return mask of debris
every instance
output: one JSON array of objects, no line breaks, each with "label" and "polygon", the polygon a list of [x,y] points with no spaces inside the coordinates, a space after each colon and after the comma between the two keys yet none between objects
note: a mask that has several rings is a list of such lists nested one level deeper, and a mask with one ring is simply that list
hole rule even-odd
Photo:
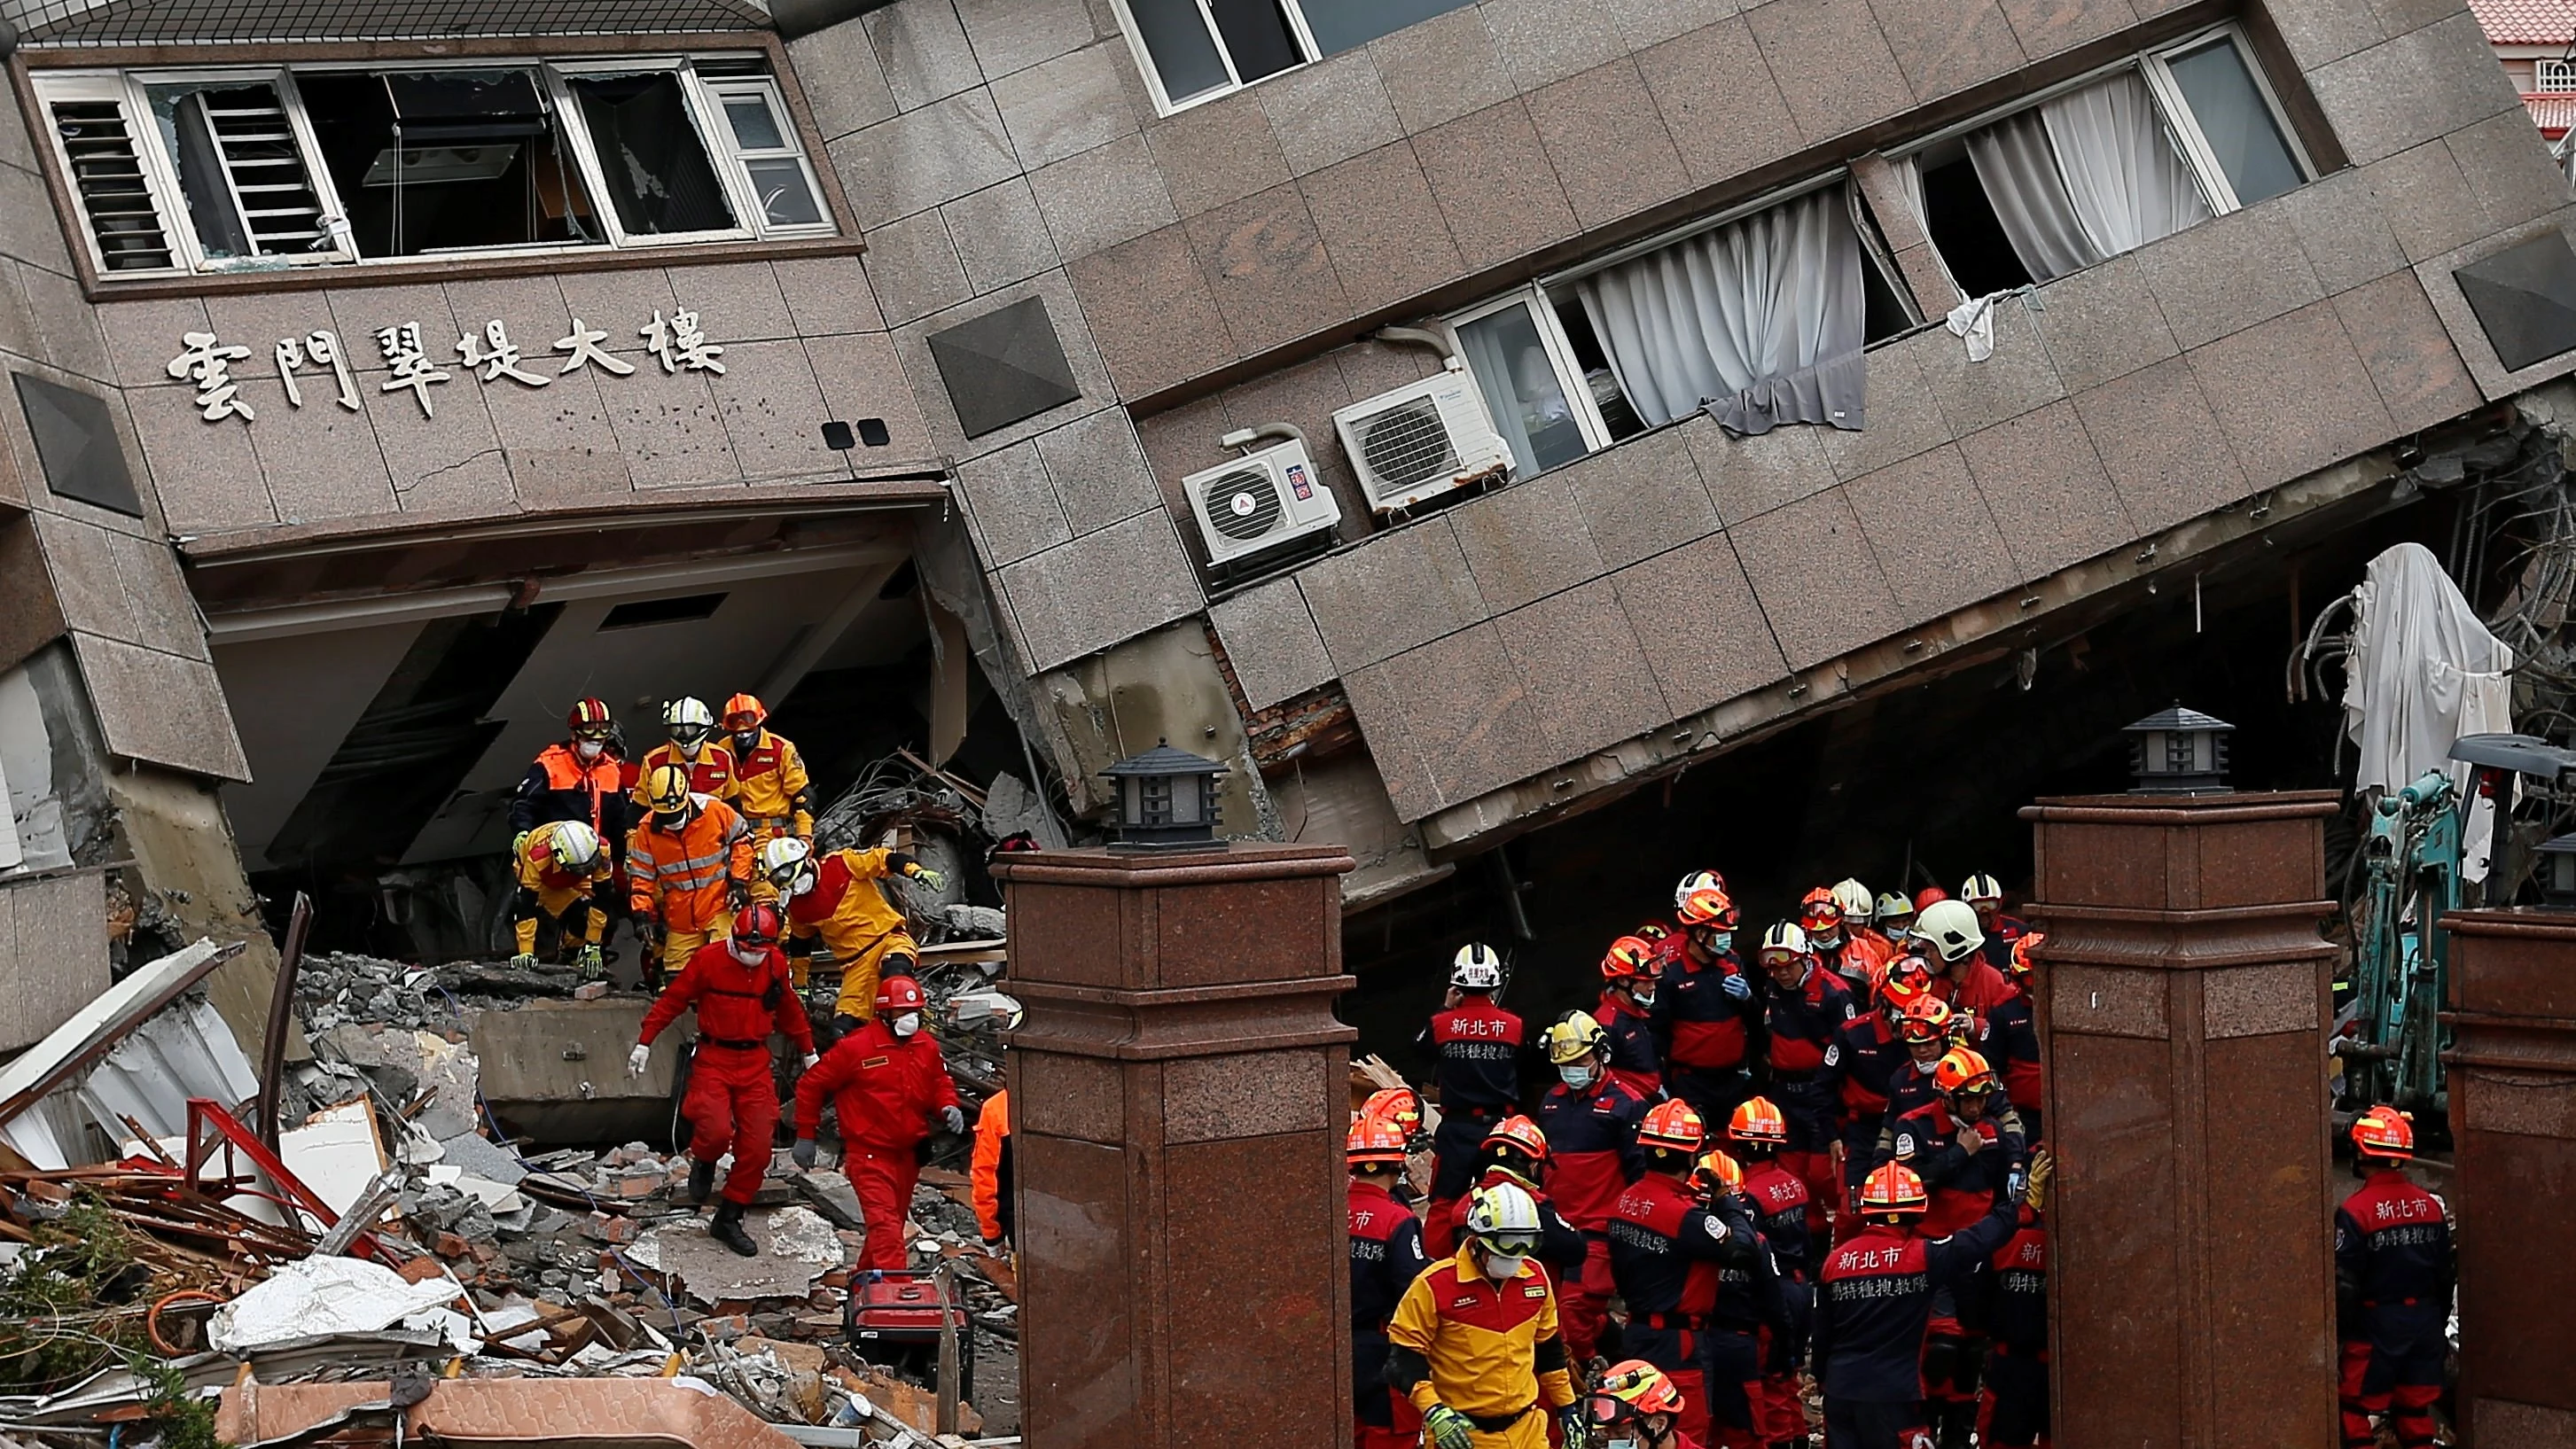
[{"label": "debris", "polygon": [[469,1354],[480,1350],[469,1320],[446,1307],[464,1292],[452,1278],[443,1276],[416,1283],[379,1264],[347,1257],[315,1257],[284,1266],[216,1312],[208,1327],[209,1342],[219,1350],[242,1350],[317,1335],[361,1334],[396,1327],[439,1332],[455,1349]]},{"label": "debris", "polygon": [[[242,949],[239,943],[220,948],[203,938],[183,950],[146,964],[109,988],[60,1027],[0,1070],[0,1141],[40,1170],[69,1167],[75,1146],[58,1139],[55,1114],[27,1110],[82,1075],[136,1029]],[[121,1132],[123,1126],[111,1117],[109,1129]]]}]

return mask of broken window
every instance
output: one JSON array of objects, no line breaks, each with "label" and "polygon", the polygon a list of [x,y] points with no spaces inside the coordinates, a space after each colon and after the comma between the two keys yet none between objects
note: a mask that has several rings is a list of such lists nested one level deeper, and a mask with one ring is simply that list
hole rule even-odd
[{"label": "broken window", "polygon": [[1348,50],[1399,29],[1468,4],[1471,0],[1117,0],[1142,67],[1165,113],[1215,97],[1311,61]]},{"label": "broken window", "polygon": [[756,56],[642,61],[374,69],[321,66],[185,72],[48,72],[34,81],[89,230],[90,255],[104,274],[357,262],[494,249],[647,245],[672,241],[832,233],[817,178],[777,85]]},{"label": "broken window", "polygon": [[2299,185],[2311,174],[2234,29],[2223,27],[2086,79],[2019,111],[1974,123],[1898,159],[1897,168],[1934,243],[1963,290],[1972,296],[2053,279]]}]

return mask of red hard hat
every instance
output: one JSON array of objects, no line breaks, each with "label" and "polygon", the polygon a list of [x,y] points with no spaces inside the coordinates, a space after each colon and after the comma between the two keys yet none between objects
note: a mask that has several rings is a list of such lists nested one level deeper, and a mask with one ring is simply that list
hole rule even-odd
[{"label": "red hard hat", "polygon": [[1513,1114],[1502,1119],[1483,1139],[1482,1147],[1491,1148],[1499,1143],[1508,1145],[1533,1160],[1543,1162],[1551,1155],[1543,1130],[1527,1115]]},{"label": "red hard hat", "polygon": [[1637,1140],[1640,1146],[1651,1149],[1659,1148],[1689,1154],[1697,1151],[1705,1136],[1704,1126],[1697,1112],[1685,1102],[1673,1100],[1657,1104],[1647,1112],[1638,1130]]},{"label": "red hard hat", "polygon": [[1407,1160],[1407,1133],[1392,1120],[1364,1113],[1350,1125],[1346,1137],[1346,1161],[1353,1166],[1378,1165],[1402,1166]]},{"label": "red hard hat", "polygon": [[2414,1135],[2409,1115],[2387,1106],[2375,1106],[2356,1118],[2351,1131],[2356,1150],[2363,1157],[2402,1161],[2414,1156]]},{"label": "red hard hat", "polygon": [[893,975],[881,980],[874,997],[873,1007],[881,1015],[897,1015],[920,1011],[925,1003],[919,984],[909,975]]},{"label": "red hard hat", "polygon": [[1863,1182],[1859,1197],[1860,1208],[1867,1213],[1891,1213],[1920,1214],[1927,1208],[1927,1194],[1920,1176],[1912,1169],[1900,1163],[1889,1162],[1872,1171]]},{"label": "red hard hat", "polygon": [[1845,912],[1828,887],[1818,887],[1807,892],[1801,902],[1800,925],[1807,931],[1829,930],[1844,924]]},{"label": "red hard hat", "polygon": [[1947,892],[1936,886],[1926,888],[1915,895],[1915,905],[1918,913],[1932,904],[1950,898]]},{"label": "red hard hat", "polygon": [[610,709],[606,702],[595,697],[586,697],[576,702],[567,713],[567,727],[574,737],[605,738],[611,726]]},{"label": "red hard hat", "polygon": [[784,926],[776,907],[764,903],[756,903],[736,914],[731,933],[733,941],[746,945],[768,946],[777,942]]},{"label": "red hard hat", "polygon": [[1787,1137],[1785,1118],[1777,1106],[1764,1097],[1757,1096],[1748,1099],[1734,1109],[1728,1131],[1729,1137],[1735,1141],[1784,1145]]},{"label": "red hard hat", "polygon": [[1634,936],[1624,936],[1613,942],[1601,964],[1602,975],[1606,981],[1635,980],[1653,981],[1659,973],[1661,954],[1653,943]]}]

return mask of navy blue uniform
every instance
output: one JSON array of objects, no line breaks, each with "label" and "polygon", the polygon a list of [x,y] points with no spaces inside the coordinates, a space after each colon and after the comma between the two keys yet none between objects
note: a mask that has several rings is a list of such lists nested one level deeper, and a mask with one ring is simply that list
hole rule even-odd
[{"label": "navy blue uniform", "polygon": [[1833,1089],[1825,1079],[1828,1054],[1842,1029],[1859,1015],[1852,991],[1831,971],[1811,966],[1802,985],[1787,990],[1767,981],[1763,994],[1772,1090],[1786,1120],[1788,1139],[1784,1151],[1795,1154],[1824,1153],[1832,1142],[1836,1104]]},{"label": "navy blue uniform", "polygon": [[1664,1097],[1662,1057],[1653,1017],[1617,993],[1605,990],[1592,1013],[1608,1038],[1610,1074],[1651,1103]]},{"label": "navy blue uniform", "polygon": [[1874,1162],[1896,1071],[1912,1067],[1903,1042],[1898,1038],[1884,1011],[1869,1011],[1850,1019],[1836,1033],[1818,1077],[1835,1098],[1845,1156],[1845,1189],[1853,1190]]},{"label": "navy blue uniform", "polygon": [[1676,952],[1659,985],[1654,1016],[1663,1039],[1664,1085],[1669,1094],[1691,1105],[1707,1122],[1721,1122],[1748,1093],[1747,1063],[1761,1009],[1758,990],[1739,1000],[1724,989],[1727,979],[1746,977],[1742,961],[1729,951],[1702,962],[1685,950]]},{"label": "navy blue uniform", "polygon": [[2040,1140],[2043,1072],[2033,1004],[2027,992],[2019,991],[2010,999],[1989,1009],[1985,1021],[1987,1041],[1991,1050],[1985,1054],[2000,1075],[2007,1096],[2032,1140]]},{"label": "navy blue uniform", "polygon": [[2432,1443],[2431,1407],[2441,1388],[2454,1274],[2450,1228],[2443,1202],[2392,1167],[2373,1171],[2335,1214],[2335,1247],[2343,1436],[2349,1446],[2373,1442],[2368,1416],[2385,1412],[2402,1447],[2413,1449]]},{"label": "navy blue uniform", "polygon": [[2000,1198],[1992,1211],[1962,1233],[1931,1239],[1907,1228],[1871,1223],[1826,1255],[1812,1326],[1812,1354],[1827,1421],[1827,1449],[1902,1449],[1924,1430],[1921,1354],[1937,1290],[1952,1289],[2004,1244],[2016,1227],[2017,1205]]},{"label": "navy blue uniform", "polygon": [[1435,1013],[1422,1037],[1436,1052],[1435,1093],[1443,1118],[1434,1135],[1435,1170],[1430,1195],[1435,1212],[1463,1195],[1473,1180],[1483,1140],[1495,1124],[1515,1109],[1520,1097],[1520,1063],[1526,1047],[1522,1018],[1497,1006],[1488,994],[1470,993],[1457,1005]]},{"label": "navy blue uniform", "polygon": [[1979,1427],[1982,1441],[1994,1446],[2025,1446],[2048,1440],[2051,1431],[2048,1381],[2047,1232],[2036,1211],[2026,1205],[2020,1210],[2018,1229],[1993,1256],[1989,1263],[1985,1318],[1994,1338],[1986,1369],[1986,1421]]},{"label": "navy blue uniform", "polygon": [[1621,1194],[1644,1170],[1644,1156],[1636,1138],[1649,1104],[1615,1079],[1605,1078],[1580,1094],[1561,1084],[1550,1089],[1540,1102],[1537,1120],[1551,1147],[1545,1183],[1558,1211],[1587,1237],[1587,1256],[1580,1273],[1560,1280],[1559,1314],[1565,1341],[1577,1362],[1587,1361],[1600,1348],[1607,1321],[1607,1303],[1613,1288],[1605,1233]]},{"label": "navy blue uniform", "polygon": [[1704,1439],[1710,1394],[1702,1376],[1702,1339],[1718,1300],[1721,1269],[1747,1261],[1753,1249],[1750,1221],[1739,1215],[1732,1221],[1699,1203],[1682,1184],[1667,1176],[1649,1173],[1627,1188],[1617,1200],[1607,1233],[1611,1277],[1631,1316],[1621,1350],[1663,1369],[1683,1398],[1681,1432],[1695,1440]]},{"label": "navy blue uniform", "polygon": [[1349,1186],[1349,1258],[1352,1312],[1354,1413],[1357,1423],[1391,1431],[1395,1425],[1395,1400],[1384,1376],[1389,1347],[1386,1328],[1405,1290],[1428,1263],[1417,1218],[1378,1185],[1355,1180]]}]

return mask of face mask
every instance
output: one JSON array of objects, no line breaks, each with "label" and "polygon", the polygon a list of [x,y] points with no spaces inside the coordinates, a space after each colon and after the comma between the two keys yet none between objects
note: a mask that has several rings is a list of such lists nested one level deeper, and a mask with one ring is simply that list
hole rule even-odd
[{"label": "face mask", "polygon": [[1508,1281],[1519,1275],[1526,1261],[1524,1257],[1489,1254],[1485,1257],[1485,1272],[1490,1279],[1497,1282]]},{"label": "face mask", "polygon": [[899,1037],[908,1037],[918,1031],[921,1016],[916,1012],[908,1012],[894,1018],[891,1024],[892,1031]]},{"label": "face mask", "polygon": [[655,825],[666,832],[677,832],[686,826],[687,820],[686,812],[655,812],[653,818]]},{"label": "face mask", "polygon": [[733,737],[739,752],[750,752],[758,742],[759,731],[755,729],[749,731],[737,732]]},{"label": "face mask", "polygon": [[1821,948],[1829,950],[1840,948],[1843,939],[1841,931],[1837,929],[1829,934],[1811,931],[1809,935],[1811,943]]},{"label": "face mask", "polygon": [[1564,1084],[1570,1088],[1580,1090],[1587,1088],[1594,1081],[1594,1068],[1588,1064],[1576,1064],[1558,1068],[1559,1075]]},{"label": "face mask", "polygon": [[1641,1441],[1633,1437],[1607,1440],[1606,1449],[1640,1449]]},{"label": "face mask", "polygon": [[1716,932],[1709,934],[1708,939],[1712,953],[1721,954],[1731,951],[1733,936],[1731,932]]},{"label": "face mask", "polygon": [[578,757],[585,761],[597,759],[604,749],[604,742],[591,740],[580,740],[575,742],[575,751]]},{"label": "face mask", "polygon": [[740,963],[746,966],[754,965],[762,960],[765,954],[764,949],[756,946],[748,946],[738,942],[731,942],[729,946],[730,953]]},{"label": "face mask", "polygon": [[1656,997],[1656,992],[1652,987],[1631,990],[1631,995],[1637,1006],[1650,1009],[1654,1004]]}]

